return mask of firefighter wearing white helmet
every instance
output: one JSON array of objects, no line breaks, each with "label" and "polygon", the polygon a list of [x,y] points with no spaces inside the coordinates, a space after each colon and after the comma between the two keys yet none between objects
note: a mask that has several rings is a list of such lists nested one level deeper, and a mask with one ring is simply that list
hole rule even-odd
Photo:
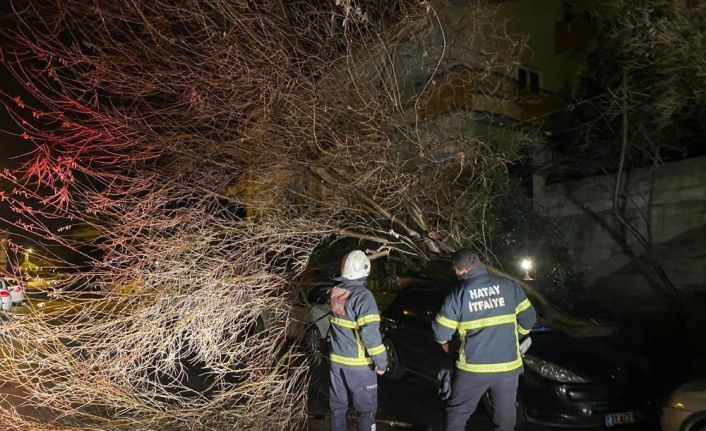
[{"label": "firefighter wearing white helmet", "polygon": [[350,394],[358,415],[358,431],[374,431],[377,406],[377,376],[383,374],[387,367],[387,352],[381,341],[381,336],[379,328],[380,316],[376,302],[372,294],[366,287],[366,280],[370,272],[371,262],[362,250],[353,250],[342,259],[341,276],[335,280],[341,283],[330,290],[331,311],[331,369],[330,374],[331,380],[330,391],[331,431],[343,431],[347,430],[346,417]]},{"label": "firefighter wearing white helmet", "polygon": [[352,280],[363,278],[368,276],[370,272],[370,261],[365,253],[360,250],[354,250],[346,255],[343,259],[341,273],[341,277],[345,279]]}]

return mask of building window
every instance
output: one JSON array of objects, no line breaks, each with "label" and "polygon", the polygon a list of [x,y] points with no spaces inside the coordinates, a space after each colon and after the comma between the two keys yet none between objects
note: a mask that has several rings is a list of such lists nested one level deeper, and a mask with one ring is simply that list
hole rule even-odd
[{"label": "building window", "polygon": [[540,83],[539,74],[535,71],[533,71],[523,67],[518,67],[518,86],[519,90],[524,91],[528,91],[534,94],[539,94],[540,90]]}]

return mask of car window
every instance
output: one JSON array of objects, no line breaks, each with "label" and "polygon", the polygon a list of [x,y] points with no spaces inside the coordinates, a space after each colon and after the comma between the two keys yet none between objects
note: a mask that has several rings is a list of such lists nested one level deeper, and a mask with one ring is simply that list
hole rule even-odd
[{"label": "car window", "polygon": [[425,322],[431,322],[438,311],[442,303],[445,296],[445,291],[440,289],[430,288],[407,288],[402,290],[399,294],[386,310],[384,314],[391,318],[399,320],[403,319],[408,320],[408,319]]},{"label": "car window", "polygon": [[316,286],[309,289],[307,293],[307,302],[312,305],[319,305],[327,303],[328,299],[328,292],[331,286],[327,284],[326,286]]}]

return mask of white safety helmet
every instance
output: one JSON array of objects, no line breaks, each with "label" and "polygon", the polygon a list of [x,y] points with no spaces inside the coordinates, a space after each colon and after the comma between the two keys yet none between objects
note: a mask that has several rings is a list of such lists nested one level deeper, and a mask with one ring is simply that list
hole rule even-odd
[{"label": "white safety helmet", "polygon": [[360,250],[354,250],[345,255],[342,262],[341,277],[346,279],[353,280],[368,276],[370,272],[370,261],[364,252]]}]

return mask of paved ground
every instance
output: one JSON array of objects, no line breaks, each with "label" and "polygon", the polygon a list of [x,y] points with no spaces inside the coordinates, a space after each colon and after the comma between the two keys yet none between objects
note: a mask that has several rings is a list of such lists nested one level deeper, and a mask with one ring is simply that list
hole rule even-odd
[{"label": "paved ground", "polygon": [[[399,380],[388,380],[383,378],[379,380],[379,405],[378,418],[380,422],[379,431],[386,429],[410,429],[401,427],[383,428],[383,422],[401,422],[419,425],[419,431],[429,426],[434,431],[443,429],[442,424],[444,412],[444,404],[436,394],[436,389],[432,383],[418,377],[409,374]],[[313,371],[309,405],[310,414],[313,418],[309,430],[314,431],[326,429],[326,424],[328,412],[328,365],[322,365]],[[493,431],[492,421],[480,406],[477,411],[472,417],[468,424],[467,430],[478,431]],[[517,426],[517,431],[539,431],[560,430],[563,428],[555,428],[528,423],[524,423]],[[655,429],[643,424],[635,427],[617,427],[615,431],[650,431]],[[601,428],[584,428],[580,431],[595,431]],[[351,408],[349,415],[354,414]]]}]

